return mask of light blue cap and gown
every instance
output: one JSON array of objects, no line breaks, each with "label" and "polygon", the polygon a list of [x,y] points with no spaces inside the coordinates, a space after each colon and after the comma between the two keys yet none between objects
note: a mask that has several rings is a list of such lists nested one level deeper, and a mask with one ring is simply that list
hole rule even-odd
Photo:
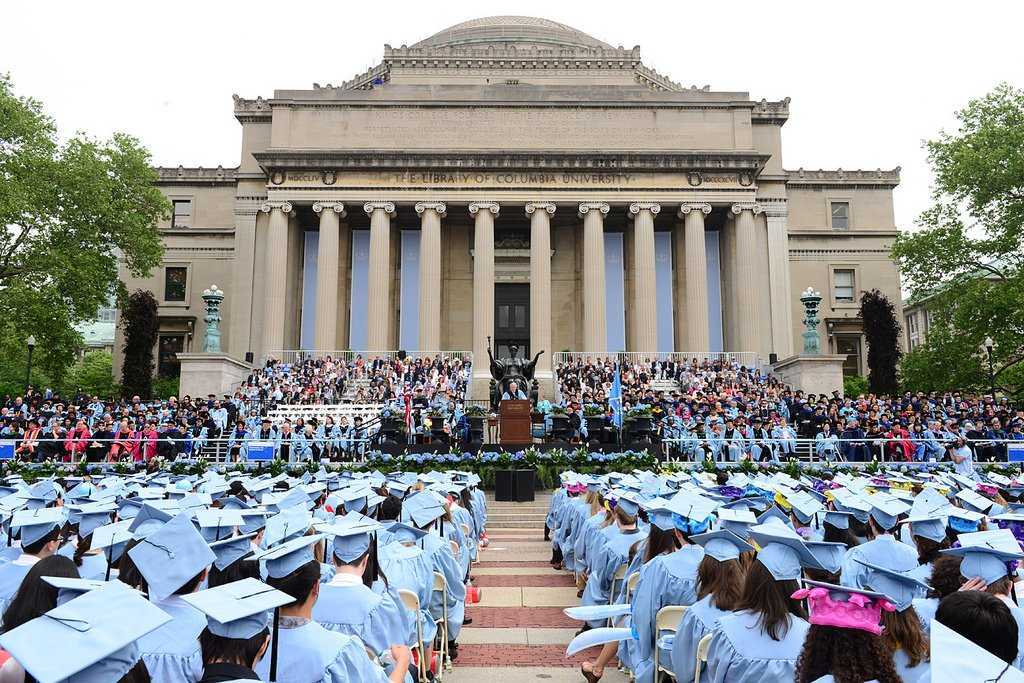
[{"label": "light blue cap and gown", "polygon": [[139,650],[153,680],[175,681],[180,680],[198,680],[202,675],[202,659],[197,638],[206,625],[205,617],[175,593],[209,567],[216,557],[194,526],[189,512],[181,512],[149,535],[128,551],[128,555],[146,580],[151,600],[174,619],[139,641]]},{"label": "light blue cap and gown", "polygon": [[[378,655],[384,654],[393,644],[410,645],[415,642],[415,622],[394,589],[377,591],[364,585],[361,576],[339,571],[331,581],[321,587],[319,598],[313,610],[313,618],[327,629],[358,637],[365,646]],[[336,524],[320,529],[334,540],[328,544],[328,549],[338,563],[351,564],[367,555],[374,543],[373,534],[382,527],[376,523],[346,523],[340,519]]]},{"label": "light blue cap and gown", "polygon": [[[677,681],[692,681],[695,677],[696,655],[697,645],[704,636],[713,631],[721,617],[732,612],[719,609],[714,602],[714,596],[709,594],[689,607],[680,619],[671,647],[671,662]],[[703,546],[706,555],[720,562],[735,560],[743,553],[752,551],[755,549],[738,535],[726,529],[720,530],[693,536],[691,540]]]},{"label": "light blue cap and gown", "polygon": [[[288,672],[289,680],[327,683],[372,682],[389,680],[384,670],[369,659],[365,647],[359,639],[345,634],[328,630],[314,619],[295,628],[279,628],[276,641],[272,638],[271,649],[277,648],[277,672]],[[297,538],[257,554],[253,559],[263,562],[268,580],[284,578],[310,562],[315,562],[314,546],[326,537],[322,533]],[[270,658],[264,657],[254,668],[261,680],[270,680]]]},{"label": "light blue cap and gown", "polygon": [[[430,559],[433,571],[441,573],[444,577],[447,586],[448,596],[449,638],[454,640],[460,632],[465,610],[465,598],[466,594],[463,571],[457,559],[453,556],[448,540],[437,533],[430,532],[419,541],[420,547]],[[445,513],[444,504],[431,492],[420,492],[403,501],[402,520],[405,524],[410,521],[419,528],[427,528]],[[430,613],[435,620],[443,617],[442,598],[440,592],[434,592],[429,599]]]},{"label": "light blue cap and gown", "polygon": [[0,636],[0,646],[9,653],[40,683],[109,683],[117,681],[135,666],[139,659],[138,640],[168,623],[171,617],[140,594],[118,582],[111,582],[103,587],[87,592]]},{"label": "light blue cap and gown", "polygon": [[[744,611],[722,616],[711,640],[706,673],[702,680],[714,683],[747,683],[767,681],[786,681],[794,679],[796,663],[802,648],[809,625],[805,620],[790,615],[788,625],[777,642],[761,629],[759,615]],[[823,569],[803,539],[793,529],[775,520],[750,528],[750,539],[760,547],[756,560],[778,581],[796,580],[801,578],[803,567]]]},{"label": "light blue cap and gown", "polygon": [[[67,518],[64,508],[46,508],[24,509],[14,512],[11,522],[11,529],[20,530],[21,548],[32,545],[42,540],[55,530],[63,528]],[[34,563],[34,558],[18,555],[10,561],[0,564],[0,613],[4,612]]]},{"label": "light blue cap and gown", "polygon": [[432,640],[437,629],[430,611],[434,574],[432,558],[420,547],[419,542],[428,534],[424,530],[396,521],[378,534],[378,560],[381,571],[388,579],[389,584],[394,590],[402,589],[407,590],[417,595],[420,607],[417,617],[422,628],[424,641],[428,642]]},{"label": "light blue cap and gown", "polygon": [[232,537],[236,529],[244,525],[245,521],[239,510],[212,509],[198,510],[196,517],[200,532],[204,539],[209,543],[220,541]]},{"label": "light blue cap and gown", "polygon": [[870,514],[876,525],[887,532],[871,540],[849,549],[843,562],[839,584],[859,589],[868,589],[864,576],[868,571],[862,562],[889,567],[892,571],[907,572],[916,569],[919,565],[916,548],[902,542],[888,531],[895,529],[900,516],[912,509],[903,501],[889,494],[877,493],[868,497],[871,507]]}]

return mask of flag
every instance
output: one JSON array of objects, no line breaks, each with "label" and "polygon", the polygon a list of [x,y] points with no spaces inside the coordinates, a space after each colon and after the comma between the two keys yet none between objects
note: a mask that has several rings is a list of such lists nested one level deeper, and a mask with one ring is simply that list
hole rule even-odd
[{"label": "flag", "polygon": [[618,365],[616,365],[613,383],[608,395],[608,400],[612,413],[613,422],[617,428],[621,428],[622,424],[622,391],[620,371]]},{"label": "flag", "polygon": [[412,434],[412,415],[411,402],[412,396],[408,388],[404,393],[404,401],[405,415],[404,415],[407,434]]}]

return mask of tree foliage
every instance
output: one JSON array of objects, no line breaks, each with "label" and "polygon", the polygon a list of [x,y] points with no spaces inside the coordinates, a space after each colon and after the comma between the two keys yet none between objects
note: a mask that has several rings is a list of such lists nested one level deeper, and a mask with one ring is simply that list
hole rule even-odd
[{"label": "tree foliage", "polygon": [[0,74],[0,227],[0,304],[8,320],[17,321],[22,335],[33,334],[47,351],[44,355],[45,368],[57,378],[68,367],[81,340],[73,325],[93,318],[112,292],[124,293],[117,276],[119,256],[132,276],[145,276],[162,260],[162,246],[155,223],[169,213],[169,204],[154,184],[156,177],[148,153],[135,138],[117,133],[110,140],[97,140],[80,133],[62,142],[55,124],[35,99],[14,95],[10,79]]},{"label": "tree foliage", "polygon": [[80,392],[93,396],[98,396],[102,399],[114,398],[117,388],[114,382],[112,366],[112,356],[109,352],[101,350],[96,350],[85,353],[68,372],[63,382],[62,394],[69,396],[74,395]]},{"label": "tree foliage", "polygon": [[1002,83],[986,96],[972,100],[957,114],[959,129],[954,133],[942,132],[937,139],[926,143],[934,177],[933,205],[918,218],[919,231],[899,235],[892,250],[913,300],[924,301],[932,317],[925,344],[906,355],[901,367],[905,387],[922,390],[950,388],[983,389],[988,387],[987,359],[983,361],[978,349],[987,335],[996,340],[995,369],[998,384],[1011,394],[1021,393],[1024,370],[1024,92]]},{"label": "tree foliage", "polygon": [[152,293],[146,290],[137,290],[127,298],[121,312],[121,321],[124,331],[124,360],[122,368],[122,395],[129,397],[136,395],[145,398],[151,398],[154,367],[154,348],[157,342],[158,325],[157,302]]},{"label": "tree foliage", "polygon": [[879,395],[896,393],[899,388],[897,371],[901,353],[899,342],[901,327],[893,303],[876,288],[862,294],[860,302],[860,316],[863,321],[867,351],[868,383],[870,392]]}]

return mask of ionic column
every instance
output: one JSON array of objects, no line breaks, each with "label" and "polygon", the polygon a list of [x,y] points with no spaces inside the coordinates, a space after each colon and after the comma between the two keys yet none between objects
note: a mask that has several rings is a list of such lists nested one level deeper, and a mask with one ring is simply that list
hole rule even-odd
[{"label": "ionic column", "polygon": [[637,202],[629,205],[629,215],[634,221],[633,248],[633,300],[631,326],[632,351],[651,353],[657,351],[657,296],[655,262],[654,218],[660,211],[660,204],[648,202]]},{"label": "ionic column", "polygon": [[759,205],[752,203],[738,203],[731,206],[731,210],[736,216],[734,223],[736,247],[735,269],[733,275],[736,292],[737,311],[735,316],[739,348],[734,350],[744,352],[755,352],[759,350],[759,331],[758,290],[756,286],[756,227],[754,215],[763,211]]},{"label": "ionic column", "polygon": [[542,350],[545,352],[539,359],[536,368],[538,379],[548,379],[551,375],[551,251],[550,218],[555,213],[556,205],[552,203],[531,202],[525,205],[525,211],[531,220],[530,253],[530,345],[533,355]]},{"label": "ionic column", "polygon": [[712,211],[711,205],[706,203],[685,203],[680,206],[679,215],[684,221],[685,284],[686,290],[685,314],[686,334],[685,339],[686,351],[706,351],[710,349],[707,278],[704,217]]},{"label": "ionic column", "polygon": [[337,350],[336,329],[337,331],[340,221],[346,215],[343,203],[322,203],[318,202],[313,204],[313,211],[320,216],[317,262],[316,302],[315,315],[315,347],[320,350],[329,351]]},{"label": "ionic column", "polygon": [[793,355],[792,307],[788,241],[787,222],[788,211],[784,200],[777,200],[765,205],[768,241],[769,283],[771,307],[772,335],[772,348],[781,360]]},{"label": "ionic column", "polygon": [[381,201],[372,201],[364,204],[364,210],[370,218],[370,235],[367,290],[366,295],[368,299],[367,346],[369,351],[380,351],[391,350],[391,326],[392,314],[391,295],[392,277],[390,261],[390,219],[395,213],[395,206],[393,202]]},{"label": "ionic column", "polygon": [[264,280],[263,351],[264,357],[283,351],[284,338],[285,302],[287,287],[288,240],[288,220],[293,208],[289,202],[267,202],[261,206],[261,212],[270,213],[265,241]]},{"label": "ionic column", "polygon": [[609,211],[609,204],[599,202],[586,202],[580,204],[578,208],[579,215],[583,221],[583,350],[589,352],[604,353],[607,347],[605,260],[603,218]]},{"label": "ionic column", "polygon": [[419,350],[440,351],[441,301],[441,220],[446,214],[446,205],[442,202],[420,202],[415,205],[415,211],[421,218],[419,281]]},{"label": "ionic column", "polygon": [[499,204],[495,202],[474,202],[469,204],[469,214],[474,217],[473,320],[473,373],[474,377],[473,398],[484,398],[487,394],[487,388],[490,376],[487,361],[487,338],[493,334],[494,326],[494,221],[499,212]]}]

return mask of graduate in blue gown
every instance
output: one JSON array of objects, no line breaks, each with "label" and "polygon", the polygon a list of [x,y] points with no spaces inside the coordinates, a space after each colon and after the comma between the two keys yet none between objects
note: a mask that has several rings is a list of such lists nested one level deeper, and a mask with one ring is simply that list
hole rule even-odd
[{"label": "graduate in blue gown", "polygon": [[193,524],[190,513],[183,512],[165,522],[126,553],[147,583],[150,600],[153,604],[172,617],[170,621],[139,640],[139,650],[153,683],[194,683],[203,677],[202,659],[198,639],[207,624],[206,616],[184,600],[184,596],[196,591],[206,577],[208,567],[215,561],[216,557]]},{"label": "graduate in blue gown", "polygon": [[917,554],[914,549],[898,540],[892,533],[899,521],[899,516],[909,510],[910,506],[886,494],[873,494],[869,501],[872,505],[868,525],[870,540],[852,548],[848,551],[841,570],[841,584],[858,588],[866,588],[864,577],[868,570],[860,561],[881,565],[884,559],[890,568],[897,571],[908,572],[918,567]]},{"label": "graduate in blue gown", "polygon": [[750,536],[760,549],[744,580],[743,590],[735,612],[721,617],[711,639],[705,680],[714,683],[773,683],[793,680],[797,659],[809,626],[803,604],[789,597],[797,590],[803,567],[822,569],[801,538],[786,526],[776,521],[751,527]]},{"label": "graduate in blue gown", "polygon": [[[254,558],[265,562],[268,584],[292,597],[294,602],[280,608],[275,679],[278,683],[368,683],[377,682],[404,683],[411,658],[409,648],[403,645],[393,645],[388,654],[394,661],[394,668],[390,676],[377,664],[371,661],[362,642],[354,636],[328,630],[314,620],[312,614],[321,589],[319,564],[315,559],[313,547],[324,539],[323,535],[315,534],[297,538],[258,554]],[[254,667],[261,680],[271,680],[271,658],[265,657]],[[272,635],[271,652],[274,646]]]},{"label": "graduate in blue gown", "polygon": [[705,547],[705,555],[698,568],[697,601],[681,616],[672,645],[671,662],[677,681],[693,681],[695,676],[697,647],[703,637],[717,628],[719,619],[729,614],[736,608],[742,587],[744,572],[739,559],[741,553],[754,551],[753,547],[731,532],[725,529],[696,536],[691,539]]},{"label": "graduate in blue gown", "polygon": [[340,519],[324,530],[328,535],[328,551],[332,556],[336,572],[331,580],[321,586],[319,598],[313,609],[313,619],[327,629],[358,637],[366,647],[380,657],[394,644],[411,645],[415,643],[415,630],[412,616],[391,592],[386,590],[378,593],[363,582],[371,556],[372,534],[380,528],[376,523],[345,522]]},{"label": "graduate in blue gown", "polygon": [[[416,616],[428,654],[427,659],[438,627],[430,613],[430,604],[433,588],[434,572],[431,558],[416,544],[427,534],[421,530],[411,526],[395,522],[385,532],[390,536],[387,544],[379,547],[378,555],[381,571],[388,579],[389,584],[394,590],[404,589],[416,594],[420,605],[420,610]],[[415,634],[416,621],[412,627]]]},{"label": "graduate in blue gown", "polygon": [[[638,503],[625,496],[619,496],[615,503],[614,511],[615,523],[601,530],[605,540],[604,544],[597,549],[589,564],[589,573],[582,598],[581,605],[604,605],[609,604],[613,578],[620,566],[628,564],[630,548],[640,540],[641,531],[637,525]],[[588,621],[588,627],[595,628],[603,625],[604,620]]]},{"label": "graduate in blue gown", "polygon": [[20,530],[20,551],[12,560],[0,565],[0,612],[4,611],[32,566],[42,559],[56,553],[59,547],[61,530],[66,522],[66,516],[62,508],[43,508],[35,510],[20,510],[14,513],[11,523],[12,529]]}]

